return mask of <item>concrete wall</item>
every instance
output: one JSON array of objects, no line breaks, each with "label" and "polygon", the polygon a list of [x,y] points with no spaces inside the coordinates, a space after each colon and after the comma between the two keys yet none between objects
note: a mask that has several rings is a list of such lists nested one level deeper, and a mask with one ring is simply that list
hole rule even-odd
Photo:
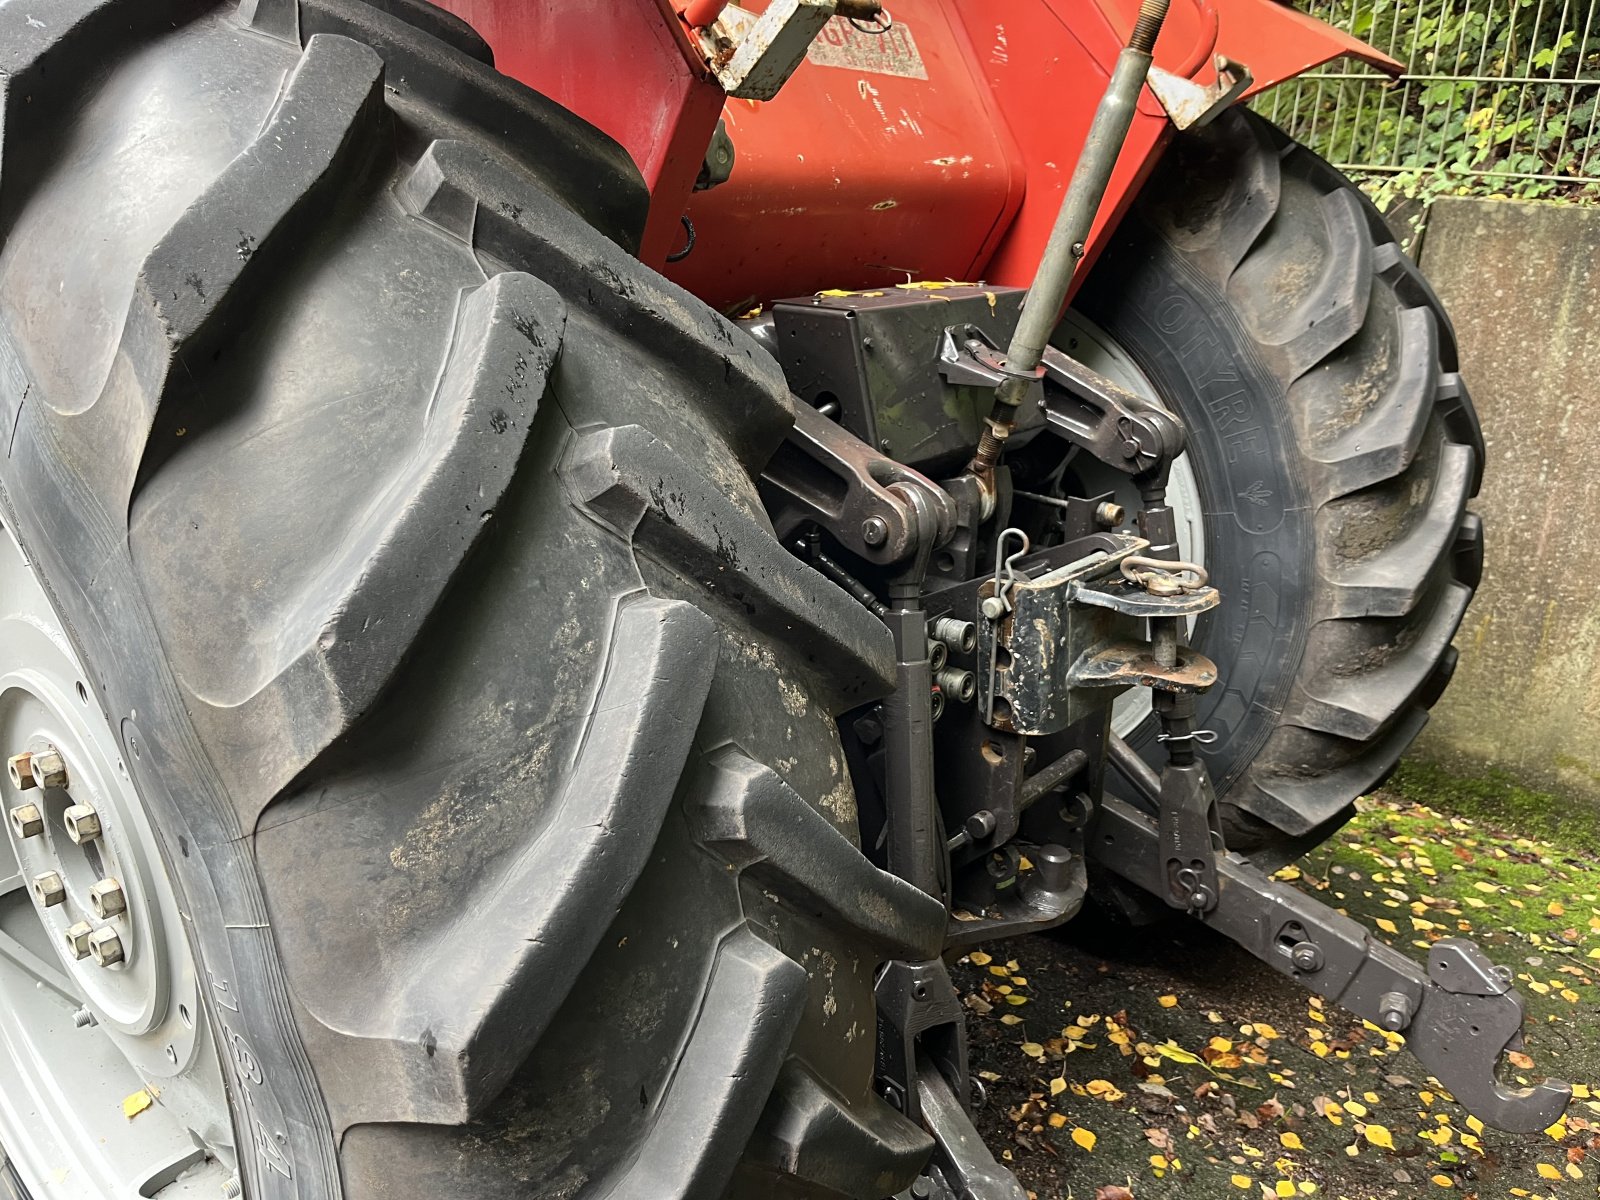
[{"label": "concrete wall", "polygon": [[1600,801],[1600,382],[1600,208],[1452,198],[1433,205],[1423,238],[1420,262],[1453,317],[1461,347],[1463,372],[1482,420],[1489,458],[1483,491],[1475,504],[1486,523],[1487,555],[1483,584],[1457,638],[1461,664],[1413,754],[1464,772],[1498,766],[1529,784]]}]

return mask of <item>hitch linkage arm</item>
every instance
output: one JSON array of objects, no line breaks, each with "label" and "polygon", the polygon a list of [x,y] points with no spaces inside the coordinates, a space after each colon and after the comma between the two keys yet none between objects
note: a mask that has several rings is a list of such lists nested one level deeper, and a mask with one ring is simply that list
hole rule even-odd
[{"label": "hitch linkage arm", "polygon": [[[1511,1087],[1496,1078],[1502,1053],[1520,1046],[1524,1002],[1509,982],[1509,973],[1495,967],[1473,942],[1446,937],[1432,946],[1426,971],[1410,959],[1372,938],[1362,926],[1297,890],[1272,879],[1234,853],[1217,856],[1218,896],[1214,907],[1194,915],[1285,975],[1380,1027],[1405,1034],[1407,1047],[1448,1092],[1485,1123],[1518,1134],[1542,1130],[1557,1122],[1571,1095],[1570,1085],[1548,1080],[1531,1087]],[[1129,804],[1106,796],[1090,841],[1099,864],[1138,886],[1162,896],[1168,888],[1157,822]]]}]

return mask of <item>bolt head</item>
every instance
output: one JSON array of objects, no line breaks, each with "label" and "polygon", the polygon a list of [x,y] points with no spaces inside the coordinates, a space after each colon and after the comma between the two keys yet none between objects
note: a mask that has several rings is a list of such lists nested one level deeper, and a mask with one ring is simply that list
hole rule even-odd
[{"label": "bolt head", "polygon": [[94,931],[93,927],[86,922],[77,922],[67,928],[62,935],[69,956],[76,960],[81,960],[90,956],[90,938]]},{"label": "bolt head", "polygon": [[39,836],[44,832],[44,820],[39,808],[32,803],[11,807],[9,814],[12,828],[18,838],[23,839]]},{"label": "bolt head", "polygon": [[29,790],[36,786],[32,768],[32,754],[27,751],[8,757],[8,772],[13,786],[20,790]]},{"label": "bolt head", "polygon": [[64,902],[66,898],[64,882],[59,874],[53,871],[47,871],[35,875],[32,882],[32,887],[36,900],[44,907],[54,907]]},{"label": "bolt head", "polygon": [[90,934],[88,938],[89,953],[98,966],[107,967],[123,960],[123,948],[119,937],[113,929],[103,927]]},{"label": "bolt head", "polygon": [[53,746],[32,756],[31,771],[38,786],[48,789],[64,789],[68,787],[68,775],[64,760]]},{"label": "bolt head", "polygon": [[112,878],[104,878],[91,885],[89,895],[91,907],[97,916],[103,919],[118,915],[126,911],[126,897],[120,882]]},{"label": "bolt head", "polygon": [[94,840],[102,834],[102,827],[97,812],[93,806],[88,804],[76,804],[67,808],[63,813],[63,821],[69,838],[75,843],[81,845]]},{"label": "bolt head", "polygon": [[992,621],[998,621],[1003,617],[1006,611],[1005,604],[1000,598],[991,596],[983,600],[980,608],[983,616]]},{"label": "bolt head", "polygon": [[871,517],[864,521],[862,527],[862,537],[864,542],[871,546],[877,546],[883,544],[887,537],[888,532],[886,523],[880,517]]}]

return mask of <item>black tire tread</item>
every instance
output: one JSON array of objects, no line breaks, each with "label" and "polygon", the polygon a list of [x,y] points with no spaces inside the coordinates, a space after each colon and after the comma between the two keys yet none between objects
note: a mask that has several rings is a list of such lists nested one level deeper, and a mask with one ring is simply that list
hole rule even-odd
[{"label": "black tire tread", "polygon": [[1265,741],[1222,798],[1233,842],[1267,860],[1282,859],[1326,837],[1349,814],[1353,800],[1388,775],[1444,688],[1455,660],[1450,643],[1478,578],[1483,525],[1465,506],[1481,484],[1484,449],[1476,417],[1458,373],[1455,332],[1427,281],[1400,250],[1380,215],[1348,179],[1260,117],[1236,109],[1205,130],[1182,137],[1144,195],[1142,217],[1184,265],[1225,296],[1254,351],[1283,388],[1313,518],[1316,580],[1297,676]]},{"label": "black tire tread", "polygon": [[[236,925],[210,930],[260,958],[250,992],[298,1032],[302,1080],[325,1107],[282,1116],[243,1047],[269,1034],[229,1004],[233,1083],[256,1122],[246,1184],[253,1196],[586,1194],[696,1198],[741,1191],[873,1198],[904,1188],[931,1142],[872,1092],[873,967],[885,957],[936,954],[944,909],[862,856],[835,716],[888,690],[893,656],[882,624],[780,547],[762,511],[753,479],[794,420],[781,372],[745,334],[629,257],[644,215],[644,188],[618,146],[492,69],[482,41],[414,0],[247,0],[231,12],[177,3],[46,2],[53,34],[14,42],[5,149],[22,91],[61,99],[49,121],[109,120],[95,90],[160,53],[238,57],[237,86],[264,105],[264,116],[144,251],[105,387],[73,397],[59,368],[24,387],[5,487],[72,617],[113,642],[124,621],[147,630],[161,665],[101,681],[109,711],[143,713],[141,787],[186,799],[216,793],[214,831],[176,835],[188,877],[255,903]],[[359,316],[340,354],[299,360],[266,391],[238,386],[299,325]],[[35,119],[17,160],[7,153],[0,211],[49,226],[31,200],[56,169],[47,126]],[[324,311],[347,274],[374,279],[372,312]],[[427,340],[374,341],[374,323],[427,309]],[[452,270],[393,299],[393,264],[416,259]],[[384,401],[371,407],[336,371],[365,354]],[[366,413],[346,474],[335,482],[327,447]],[[69,332],[44,327],[20,353],[60,356]],[[385,347],[416,355],[411,373],[383,378]],[[0,267],[0,317],[28,283]],[[192,98],[193,72],[166,70],[160,84]],[[180,706],[146,700],[147,676],[182,700]],[[262,543],[252,520],[282,531]]]}]

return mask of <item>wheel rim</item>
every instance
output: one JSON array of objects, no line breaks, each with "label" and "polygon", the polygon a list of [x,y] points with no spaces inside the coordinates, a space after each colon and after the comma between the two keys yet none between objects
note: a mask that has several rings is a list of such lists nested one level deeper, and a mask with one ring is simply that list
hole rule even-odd
[{"label": "wheel rim", "polygon": [[[1169,408],[1132,356],[1102,329],[1080,313],[1069,311],[1057,329],[1053,343],[1086,365],[1136,395]],[[1167,500],[1174,512],[1180,558],[1205,566],[1206,546],[1202,503],[1198,483],[1187,454],[1173,463],[1169,476]],[[1075,471],[1088,496],[1112,491],[1128,513],[1139,510],[1139,494],[1125,476],[1098,462],[1083,462]],[[1132,733],[1152,711],[1147,688],[1127,691],[1112,704],[1112,732],[1124,737]]]},{"label": "wheel rim", "polygon": [[[115,733],[101,713],[63,627],[11,531],[0,531],[0,755],[31,753],[34,761],[0,779],[7,813],[0,845],[0,1145],[34,1200],[216,1196],[237,1191],[230,1111],[179,903],[154,830],[128,778]],[[59,755],[66,781],[43,774]]]}]

